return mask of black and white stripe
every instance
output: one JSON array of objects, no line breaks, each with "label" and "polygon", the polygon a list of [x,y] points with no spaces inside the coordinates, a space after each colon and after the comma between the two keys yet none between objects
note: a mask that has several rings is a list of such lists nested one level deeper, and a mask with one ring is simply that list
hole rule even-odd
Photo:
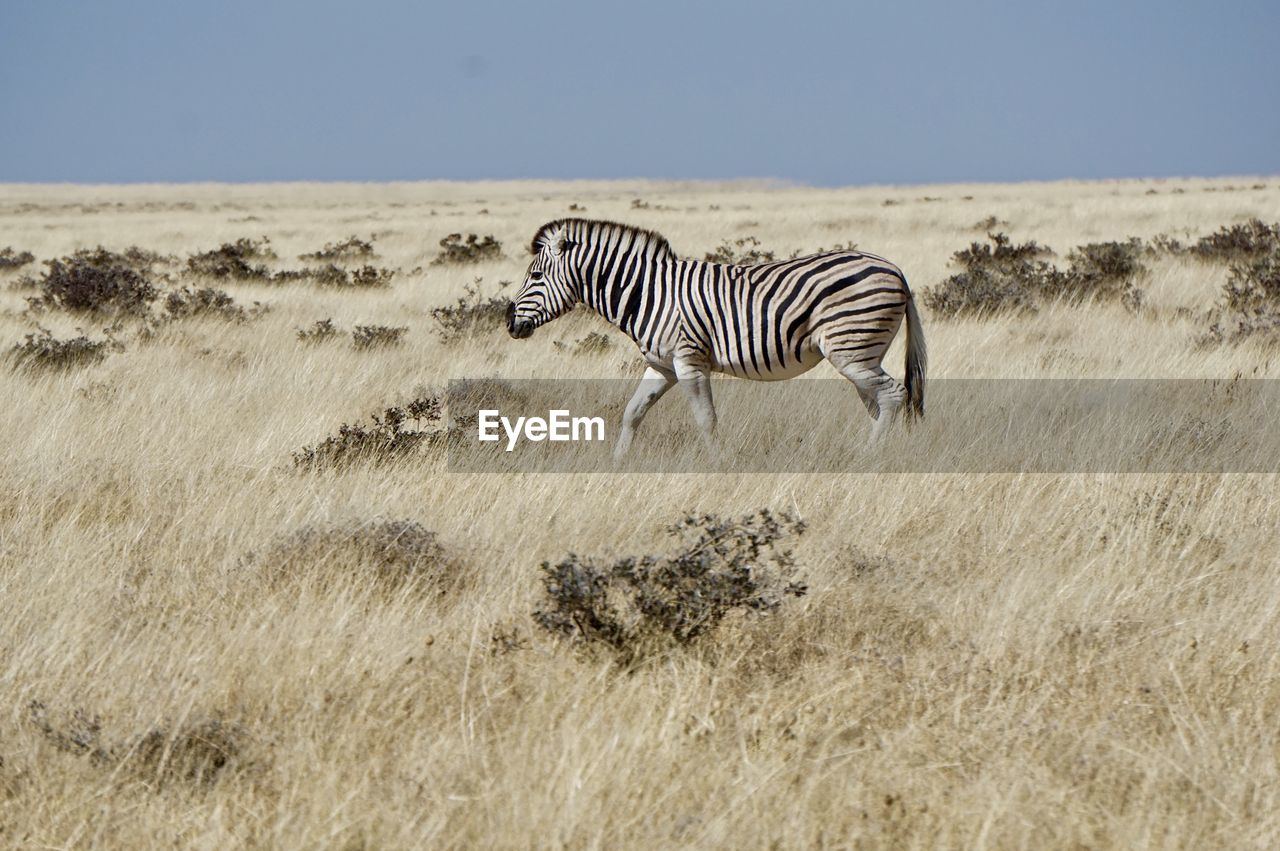
[{"label": "black and white stripe", "polygon": [[[524,337],[581,301],[633,338],[650,366],[625,415],[617,452],[624,453],[646,409],[677,381],[688,388],[696,417],[708,435],[716,424],[707,376],[714,371],[756,380],[780,380],[802,374],[825,358],[854,384],[875,421],[873,439],[906,401],[909,415],[922,415],[926,360],[925,344],[917,311],[903,273],[886,259],[858,251],[837,251],[751,266],[726,265],[677,257],[667,241],[656,233],[611,222],[565,219],[543,225],[532,242],[534,259],[507,317],[511,336]],[[907,341],[905,387],[882,370],[881,361],[905,317]]]}]

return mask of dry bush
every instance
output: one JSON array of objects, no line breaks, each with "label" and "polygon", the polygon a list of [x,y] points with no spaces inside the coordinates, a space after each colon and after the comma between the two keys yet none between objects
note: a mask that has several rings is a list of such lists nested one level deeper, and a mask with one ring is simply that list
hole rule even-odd
[{"label": "dry bush", "polygon": [[1209,330],[1198,339],[1202,345],[1214,345],[1224,343],[1238,343],[1247,339],[1260,339],[1271,343],[1280,342],[1280,249],[1270,255],[1233,265],[1224,288],[1222,303],[1211,315]]},{"label": "dry bush", "polygon": [[338,337],[341,333],[330,317],[314,322],[309,328],[302,328],[296,329],[296,335],[299,340],[305,343],[321,343]]},{"label": "dry bush", "polygon": [[961,265],[962,271],[949,277],[939,285],[925,290],[922,294],[924,304],[936,315],[944,317],[985,316],[1001,312],[1027,312],[1035,309],[1035,291],[1041,288],[1041,281],[1053,273],[1053,267],[1040,258],[1052,252],[1033,241],[1015,245],[1004,233],[989,233],[990,245],[976,242],[953,255],[952,261]]},{"label": "dry bush", "polygon": [[678,542],[674,550],[666,554],[624,557],[608,563],[571,553],[555,565],[542,563],[546,607],[534,612],[534,621],[544,629],[584,646],[605,648],[626,664],[635,661],[652,651],[690,643],[714,631],[732,612],[773,613],[786,598],[803,596],[807,586],[795,580],[791,550],[781,547],[786,539],[804,532],[804,523],[791,516],[763,510],[736,520],[725,520],[715,515],[689,516],[666,530]]},{"label": "dry bush", "polygon": [[1216,232],[1201,239],[1189,249],[1192,254],[1201,259],[1225,262],[1240,261],[1259,258],[1280,251],[1280,223],[1268,225],[1256,217],[1242,224],[1223,226]]},{"label": "dry bush", "polygon": [[279,539],[261,554],[250,554],[245,561],[261,566],[277,581],[339,581],[353,579],[357,582],[376,583],[384,589],[392,590],[408,586],[444,592],[458,587],[464,574],[459,562],[449,555],[434,533],[414,520],[377,520],[369,522],[353,521],[307,525]]},{"label": "dry bush", "polygon": [[994,215],[988,215],[988,216],[974,223],[970,228],[985,233],[991,233],[1009,226],[1009,222]]},{"label": "dry bush", "polygon": [[23,342],[14,345],[9,355],[14,369],[63,371],[100,362],[106,357],[109,351],[122,349],[119,343],[109,338],[97,341],[90,339],[82,333],[77,337],[64,340],[56,339],[48,329],[40,328],[37,332],[27,334]]},{"label": "dry bush", "polygon": [[282,283],[310,281],[322,287],[345,288],[382,288],[389,287],[397,270],[366,265],[350,271],[330,261],[322,266],[298,270],[287,270],[275,273],[271,278],[272,283]]},{"label": "dry bush", "polygon": [[90,763],[113,774],[126,769],[143,781],[156,787],[178,782],[199,786],[209,786],[242,755],[247,737],[246,727],[214,717],[198,720],[186,720],[178,725],[157,727],[137,736],[110,740],[104,735],[102,717],[79,708],[67,717],[54,720],[44,702],[33,700],[28,705],[28,721],[56,750],[88,759]]},{"label": "dry bush", "polygon": [[340,261],[371,258],[376,256],[373,246],[373,236],[367,241],[361,240],[353,235],[345,240],[333,243],[328,243],[321,249],[314,252],[299,255],[297,259],[305,261]]},{"label": "dry bush", "polygon": [[[332,468],[340,469],[357,462],[385,462],[399,459],[412,453],[422,441],[436,432],[423,428],[440,422],[444,405],[436,396],[419,396],[403,406],[388,407],[382,413],[371,415],[372,426],[342,424],[337,435],[331,435],[317,445],[307,446],[293,454],[294,467],[308,470]],[[414,423],[412,429],[405,426],[410,420]]]},{"label": "dry bush", "polygon": [[706,253],[704,259],[708,262],[731,265],[753,265],[776,261],[775,252],[761,249],[761,243],[756,237],[750,235],[734,240],[725,240],[714,251]]},{"label": "dry bush", "polygon": [[349,287],[368,288],[382,288],[390,286],[392,280],[395,274],[395,270],[375,267],[370,265],[365,265],[352,271],[344,285]]},{"label": "dry bush", "polygon": [[361,351],[399,345],[403,342],[403,338],[408,330],[408,326],[356,325],[353,330],[352,335],[354,348]]},{"label": "dry bush", "polygon": [[28,300],[34,309],[60,309],[75,312],[116,315],[144,315],[160,293],[145,271],[151,265],[140,255],[112,252],[100,247],[92,250],[82,250],[62,258],[45,261],[47,269],[35,285],[41,290],[41,296]]},{"label": "dry bush", "polygon": [[29,251],[16,252],[12,247],[7,247],[0,251],[0,271],[5,271],[20,268],[34,262],[35,256]]},{"label": "dry bush", "polygon": [[[452,343],[478,332],[487,332],[504,328],[510,300],[501,294],[488,297],[481,296],[482,278],[476,278],[472,284],[464,285],[464,293],[454,304],[432,309],[431,316],[437,323],[438,336],[444,343]],[[498,285],[501,291],[510,285],[510,281],[500,281]]]},{"label": "dry bush", "polygon": [[1047,297],[1063,297],[1074,302],[1089,300],[1119,301],[1134,308],[1141,303],[1141,293],[1132,282],[1147,272],[1142,260],[1144,245],[1139,238],[1131,238],[1124,242],[1089,243],[1073,249],[1067,256],[1069,266],[1065,274],[1056,280],[1057,289],[1046,292]]},{"label": "dry bush", "polygon": [[[167,293],[165,300],[165,314],[168,319],[182,319],[196,317],[213,317],[233,321],[243,321],[249,316],[244,307],[238,305],[232,297],[224,291],[208,287],[197,288],[184,287]],[[253,310],[254,314],[262,312],[262,306],[255,302]]]},{"label": "dry bush", "polygon": [[265,236],[260,239],[241,238],[232,243],[225,243],[215,249],[191,255],[187,262],[188,271],[193,274],[218,279],[231,279],[241,281],[270,281],[273,275],[266,265],[257,261],[275,259],[276,254],[270,247],[270,240]]},{"label": "dry bush", "polygon": [[454,233],[447,236],[439,242],[441,253],[432,261],[433,265],[461,265],[501,259],[501,244],[493,235],[487,235],[482,238],[473,233],[467,234],[465,238],[459,233]]},{"label": "dry bush", "polygon": [[613,346],[612,338],[603,333],[593,331],[569,346],[559,341],[554,342],[555,347],[562,350],[567,349],[574,355],[584,355],[599,354],[610,350]]},{"label": "dry bush", "polygon": [[968,248],[954,254],[952,260],[962,266],[962,271],[923,292],[923,303],[936,315],[949,318],[964,316],[981,317],[1004,312],[1031,312],[1047,301],[1063,299],[1076,304],[1085,301],[1119,301],[1129,307],[1137,307],[1141,302],[1141,293],[1132,282],[1146,271],[1141,261],[1145,245],[1136,238],[1123,242],[1091,243],[1080,246],[1070,252],[1066,271],[1060,270],[1043,258],[1053,253],[1049,248],[1032,241],[1016,245],[1004,233],[990,233],[990,244],[972,243]]}]

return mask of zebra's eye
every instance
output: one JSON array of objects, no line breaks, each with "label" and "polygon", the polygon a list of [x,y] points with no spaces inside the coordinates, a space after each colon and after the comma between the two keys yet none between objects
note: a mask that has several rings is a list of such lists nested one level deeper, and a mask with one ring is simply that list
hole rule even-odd
[{"label": "zebra's eye", "polygon": [[541,281],[545,275],[540,271],[530,271],[530,280],[537,282]]}]

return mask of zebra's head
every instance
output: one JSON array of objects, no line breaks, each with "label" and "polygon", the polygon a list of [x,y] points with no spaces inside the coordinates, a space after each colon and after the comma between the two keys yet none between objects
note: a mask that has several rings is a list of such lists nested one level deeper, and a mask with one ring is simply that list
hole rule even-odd
[{"label": "zebra's head", "polygon": [[576,243],[570,239],[567,226],[562,222],[545,225],[535,237],[531,249],[534,255],[519,292],[507,310],[507,327],[512,337],[518,339],[528,338],[536,328],[560,316],[580,301],[580,286],[569,261],[569,256]]}]

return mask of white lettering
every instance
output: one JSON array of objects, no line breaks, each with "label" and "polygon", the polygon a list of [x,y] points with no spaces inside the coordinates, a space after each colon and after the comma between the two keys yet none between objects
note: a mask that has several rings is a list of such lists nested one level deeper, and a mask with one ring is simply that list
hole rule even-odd
[{"label": "white lettering", "polygon": [[[574,417],[572,423],[572,440],[576,442],[581,440],[590,441],[596,440],[604,441],[605,425],[603,417]],[[579,426],[583,428],[584,436],[579,436]],[[592,427],[596,430],[596,436],[592,436]]]},{"label": "white lettering", "polygon": [[513,428],[509,419],[505,417],[500,418],[507,434],[508,440],[506,451],[511,452],[518,441],[519,436],[522,425],[524,425],[526,418],[522,416],[517,418]]},{"label": "white lettering", "polygon": [[497,432],[497,428],[499,424],[494,418],[499,415],[499,411],[495,410],[480,410],[478,413],[478,440],[484,442],[496,442],[499,438]]},{"label": "white lettering", "polygon": [[603,417],[572,417],[570,411],[563,409],[553,409],[548,412],[548,418],[519,416],[513,419],[501,415],[500,411],[491,409],[478,410],[477,435],[480,442],[496,442],[500,440],[498,429],[500,425],[506,436],[506,451],[511,453],[522,438],[534,442],[551,441],[556,442],[605,441],[605,423]]},{"label": "white lettering", "polygon": [[570,427],[569,410],[554,409],[549,412],[549,439],[553,441],[561,442],[570,440]]}]

